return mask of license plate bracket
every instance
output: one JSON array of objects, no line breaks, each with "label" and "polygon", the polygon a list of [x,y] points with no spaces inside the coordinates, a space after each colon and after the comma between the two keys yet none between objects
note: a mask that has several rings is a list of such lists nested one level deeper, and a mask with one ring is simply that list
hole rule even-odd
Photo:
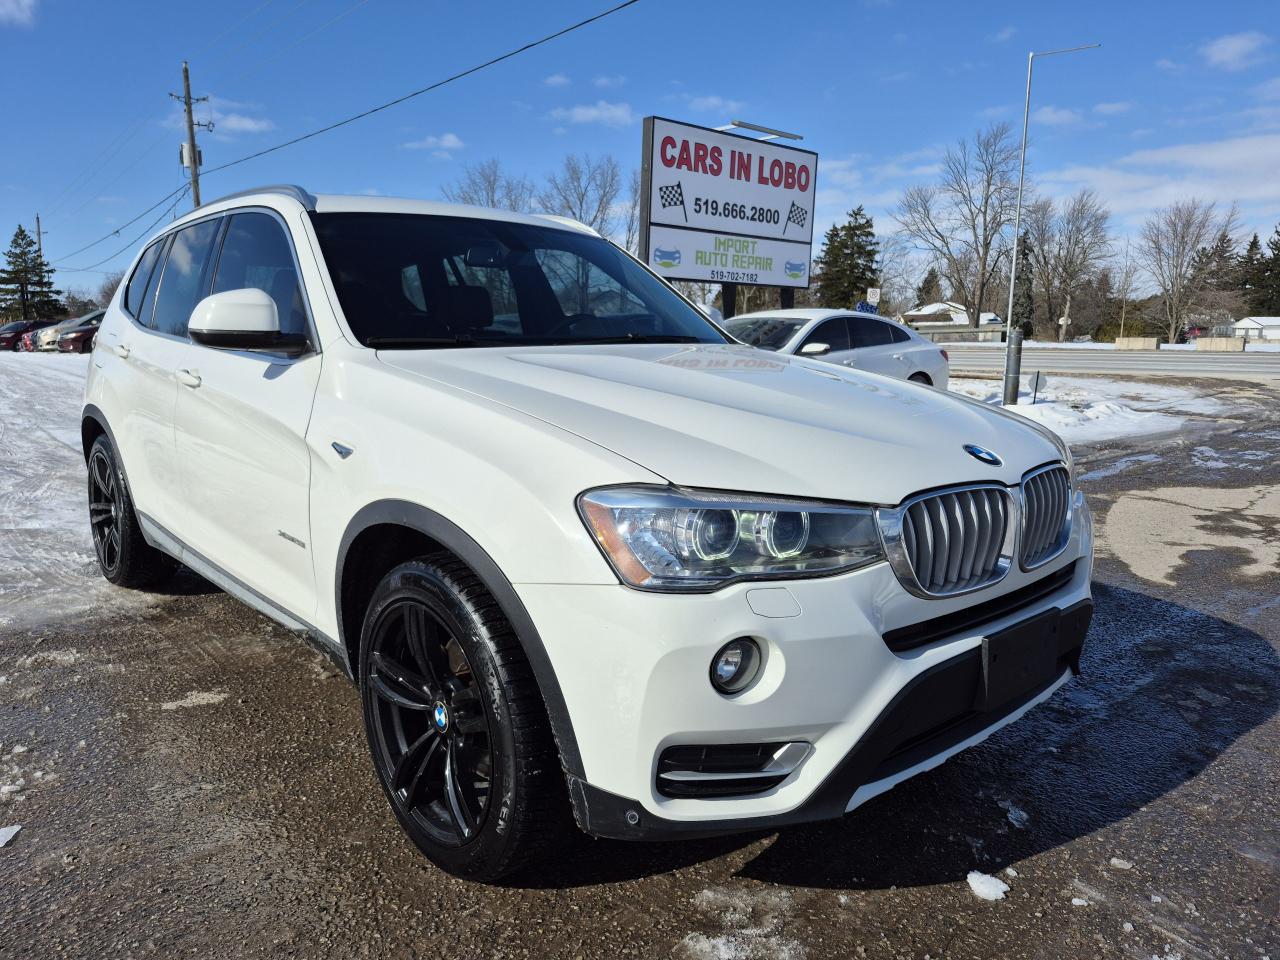
[{"label": "license plate bracket", "polygon": [[1050,682],[1059,672],[1059,635],[1061,627],[1061,610],[1053,608],[984,638],[982,648],[982,678],[976,707],[984,711],[993,710]]}]

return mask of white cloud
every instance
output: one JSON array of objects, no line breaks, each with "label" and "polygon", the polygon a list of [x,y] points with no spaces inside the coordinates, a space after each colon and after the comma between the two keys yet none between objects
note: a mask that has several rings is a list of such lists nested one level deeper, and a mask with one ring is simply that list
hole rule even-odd
[{"label": "white cloud", "polygon": [[1081,116],[1079,112],[1074,110],[1047,105],[1034,111],[1031,116],[1034,121],[1041,124],[1054,126],[1069,125],[1080,122]]},{"label": "white cloud", "polygon": [[588,124],[597,123],[611,127],[624,127],[633,123],[635,118],[630,105],[624,102],[614,103],[599,99],[595,104],[578,105],[566,108],[557,108],[550,113],[553,119],[574,124]]},{"label": "white cloud", "polygon": [[1276,77],[1254,88],[1252,92],[1261,99],[1269,101],[1276,100],[1280,100],[1280,77]]},{"label": "white cloud", "polygon": [[24,26],[29,26],[34,23],[37,0],[0,0],[0,24]]},{"label": "white cloud", "polygon": [[[723,114],[729,114],[739,111],[745,104],[741,101],[729,99],[716,95],[706,95],[689,98],[688,105],[690,109],[699,112],[715,112]],[[734,119],[726,116],[725,119]]]},{"label": "white cloud", "polygon": [[601,75],[593,78],[592,82],[595,87],[600,88],[609,88],[620,87],[626,83],[627,77],[620,75]]},{"label": "white cloud", "polygon": [[1096,113],[1102,115],[1118,115],[1129,111],[1133,106],[1132,102],[1124,101],[1118,102],[1102,102],[1094,105],[1093,110]]},{"label": "white cloud", "polygon": [[1185,70],[1183,65],[1167,58],[1162,58],[1155,61],[1155,66],[1160,69],[1168,72],[1172,72],[1176,73]]},{"label": "white cloud", "polygon": [[1017,31],[1014,26],[1008,25],[987,38],[990,42],[997,43],[1003,43],[1013,38]]},{"label": "white cloud", "polygon": [[266,118],[253,117],[239,113],[222,113],[216,110],[213,114],[215,125],[215,130],[220,133],[262,133],[274,129],[274,123]]},{"label": "white cloud", "polygon": [[543,82],[546,86],[553,87],[561,87],[569,85],[571,81],[569,77],[562,73],[555,73],[544,78]]},{"label": "white cloud", "polygon": [[450,131],[440,135],[429,135],[417,140],[402,144],[403,148],[412,150],[429,149],[439,151],[446,151],[460,149],[465,146],[462,140],[455,134]]},{"label": "white cloud", "polygon": [[1042,173],[1036,181],[1056,193],[1068,194],[1085,185],[1097,191],[1118,216],[1139,220],[1154,210],[1191,196],[1225,205],[1236,202],[1259,211],[1263,219],[1274,218],[1280,206],[1280,179],[1273,174],[1280,165],[1280,134],[1262,134],[1134,151],[1106,165],[1080,165]]},{"label": "white cloud", "polygon": [[1200,48],[1200,52],[1209,65],[1231,71],[1240,71],[1259,63],[1263,58],[1262,50],[1270,43],[1270,37],[1258,31],[1247,31],[1223,36],[1210,41]]},{"label": "white cloud", "polygon": [[1008,105],[1001,105],[999,106],[993,106],[985,108],[979,111],[978,115],[983,118],[990,119],[997,119],[1010,115],[1011,109]]}]

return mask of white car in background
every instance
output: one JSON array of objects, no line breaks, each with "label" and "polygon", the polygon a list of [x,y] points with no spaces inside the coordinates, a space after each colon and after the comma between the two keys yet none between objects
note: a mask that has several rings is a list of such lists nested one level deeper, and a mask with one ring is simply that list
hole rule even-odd
[{"label": "white car in background", "polygon": [[759,348],[785,354],[802,355],[874,373],[946,389],[950,365],[946,351],[906,326],[876,314],[824,308],[770,310],[738,315],[723,323],[724,328],[736,339]]}]

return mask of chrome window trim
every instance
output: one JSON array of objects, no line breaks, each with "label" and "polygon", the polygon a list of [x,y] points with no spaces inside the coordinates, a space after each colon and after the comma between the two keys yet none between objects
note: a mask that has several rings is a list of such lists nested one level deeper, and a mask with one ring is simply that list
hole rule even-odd
[{"label": "chrome window trim", "polygon": [[[885,554],[900,584],[910,593],[919,598],[931,600],[961,596],[989,588],[1005,579],[1012,568],[1015,552],[1019,547],[1021,519],[1021,498],[1017,488],[1012,488],[995,481],[957,485],[914,494],[895,507],[881,507],[876,509],[877,524]],[[955,590],[939,592],[927,591],[920,583],[909,559],[903,539],[903,519],[908,509],[914,504],[940,496],[975,490],[995,491],[1004,495],[1007,502],[1008,517],[994,576],[978,584]]]},{"label": "chrome window trim", "polygon": [[[1062,555],[1070,542],[1074,521],[1074,496],[1076,492],[1072,484],[1071,472],[1064,462],[1056,461],[1033,469],[1023,474],[1018,487],[1018,536],[1017,553],[1020,571],[1028,572],[1042,568]],[[1022,544],[1027,516],[1025,497],[1025,486],[1028,480],[1034,477],[1055,470],[1063,470],[1067,477],[1066,500],[1066,513],[1059,537],[1059,542],[1057,548],[1033,565],[1025,565],[1022,560]]]}]

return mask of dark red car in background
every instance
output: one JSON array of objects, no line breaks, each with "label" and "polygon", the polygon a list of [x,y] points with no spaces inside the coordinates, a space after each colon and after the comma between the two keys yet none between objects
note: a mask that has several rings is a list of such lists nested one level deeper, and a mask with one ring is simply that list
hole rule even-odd
[{"label": "dark red car in background", "polygon": [[50,325],[59,321],[53,320],[19,320],[0,325],[0,349],[18,350],[23,336],[28,333]]},{"label": "dark red car in background", "polygon": [[106,311],[99,310],[82,317],[80,323],[64,331],[58,336],[57,349],[62,352],[70,352],[87,353],[92,351],[96,334]]}]

